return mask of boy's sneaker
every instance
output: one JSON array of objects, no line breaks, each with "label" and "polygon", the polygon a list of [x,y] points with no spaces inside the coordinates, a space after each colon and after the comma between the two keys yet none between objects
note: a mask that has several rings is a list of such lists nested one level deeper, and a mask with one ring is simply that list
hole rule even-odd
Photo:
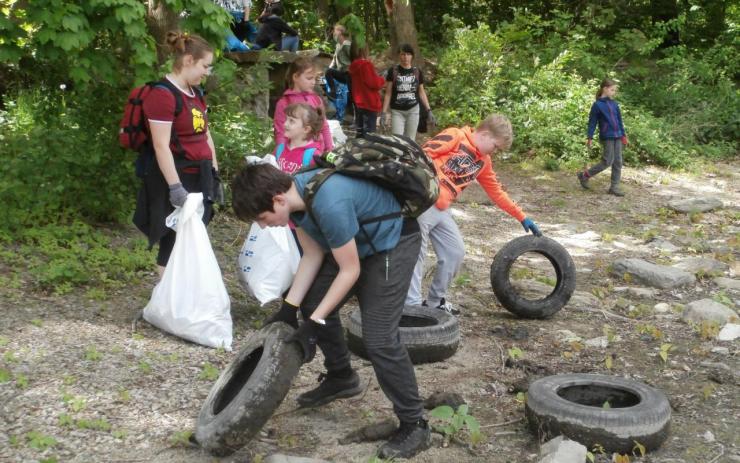
[{"label": "boy's sneaker", "polygon": [[431,446],[431,432],[428,424],[426,420],[422,419],[418,421],[410,423],[401,422],[399,428],[389,440],[379,448],[378,457],[387,460],[399,458],[410,458]]},{"label": "boy's sneaker", "polygon": [[583,189],[590,189],[590,188],[588,184],[589,178],[585,176],[583,172],[578,172],[577,175],[579,182]]},{"label": "boy's sneaker", "polygon": [[[435,309],[443,310],[451,315],[456,316],[460,314],[460,310],[456,309],[453,305],[445,300],[443,297],[440,301],[439,305],[436,306]],[[427,301],[425,299],[422,303],[422,307],[428,307]]]},{"label": "boy's sneaker", "polygon": [[625,196],[625,193],[620,189],[616,186],[612,186],[608,191],[608,194],[615,195],[613,196],[621,197]]},{"label": "boy's sneaker", "polygon": [[301,407],[308,408],[320,406],[340,398],[346,398],[354,396],[362,392],[359,376],[353,369],[352,374],[346,378],[338,378],[325,373],[321,373],[318,378],[319,386],[309,391],[298,396],[297,401]]}]

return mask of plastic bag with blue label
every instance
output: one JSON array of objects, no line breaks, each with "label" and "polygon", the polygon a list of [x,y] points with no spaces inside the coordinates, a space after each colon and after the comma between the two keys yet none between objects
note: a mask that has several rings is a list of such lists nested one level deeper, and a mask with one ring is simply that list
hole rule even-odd
[{"label": "plastic bag with blue label", "polygon": [[247,291],[263,305],[273,300],[280,298],[291,285],[300,261],[300,254],[294,236],[288,226],[262,228],[255,222],[251,227],[238,257],[238,278]]}]

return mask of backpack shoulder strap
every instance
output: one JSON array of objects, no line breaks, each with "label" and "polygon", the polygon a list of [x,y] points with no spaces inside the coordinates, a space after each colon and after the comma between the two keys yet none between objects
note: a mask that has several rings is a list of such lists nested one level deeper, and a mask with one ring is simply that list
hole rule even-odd
[{"label": "backpack shoulder strap", "polygon": [[304,187],[303,201],[304,201],[306,207],[306,211],[317,226],[318,223],[313,213],[312,207],[314,198],[320,188],[331,175],[335,173],[335,169],[324,169],[318,173],[308,181]]},{"label": "backpack shoulder strap", "polygon": [[306,149],[303,154],[302,167],[306,167],[310,165],[311,161],[316,150],[315,146],[310,148]]},{"label": "backpack shoulder strap", "polygon": [[284,147],[285,147],[284,143],[280,143],[276,148],[275,153],[276,162],[280,158],[284,151]]},{"label": "backpack shoulder strap", "polygon": [[178,88],[171,82],[166,78],[152,84],[151,83],[152,87],[160,87],[168,89],[171,92],[175,99],[175,112],[174,114],[176,118],[181,112],[183,108],[184,104],[182,96]]}]

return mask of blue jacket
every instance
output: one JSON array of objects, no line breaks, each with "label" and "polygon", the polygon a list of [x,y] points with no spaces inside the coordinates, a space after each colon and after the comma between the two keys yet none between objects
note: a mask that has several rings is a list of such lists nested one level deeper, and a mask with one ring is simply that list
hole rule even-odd
[{"label": "blue jacket", "polygon": [[588,125],[588,138],[592,140],[598,122],[599,130],[599,138],[603,140],[619,138],[626,135],[622,121],[621,112],[617,103],[613,100],[607,97],[603,97],[596,100],[593,104],[590,111]]}]

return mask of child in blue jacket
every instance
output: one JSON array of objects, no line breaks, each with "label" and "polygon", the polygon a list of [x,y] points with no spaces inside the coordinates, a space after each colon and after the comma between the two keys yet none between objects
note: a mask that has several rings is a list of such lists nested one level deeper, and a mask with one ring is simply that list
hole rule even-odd
[{"label": "child in blue jacket", "polygon": [[613,99],[618,88],[617,83],[613,80],[606,78],[601,83],[594,102],[590,111],[588,125],[588,135],[587,146],[591,147],[594,134],[597,124],[599,128],[599,136],[603,149],[603,156],[601,162],[577,174],[581,186],[585,189],[589,189],[588,182],[590,178],[611,166],[611,185],[607,193],[617,196],[625,196],[619,186],[623,161],[622,152],[623,145],[627,145],[628,141],[623,124],[619,106]]}]

